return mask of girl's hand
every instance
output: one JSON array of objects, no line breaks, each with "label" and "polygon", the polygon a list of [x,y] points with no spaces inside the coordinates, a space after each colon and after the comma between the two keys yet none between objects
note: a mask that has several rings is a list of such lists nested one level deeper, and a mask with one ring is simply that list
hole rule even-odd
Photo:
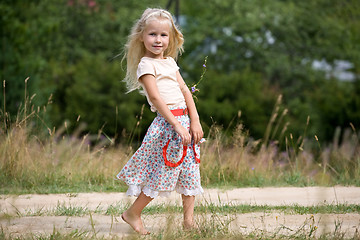
[{"label": "girl's hand", "polygon": [[190,126],[190,132],[191,136],[194,141],[195,145],[196,144],[202,139],[203,135],[203,131],[201,125],[199,121],[191,121]]},{"label": "girl's hand", "polygon": [[190,144],[191,142],[191,136],[188,130],[179,123],[180,124],[178,124],[174,126],[174,130],[179,134],[182,140],[182,144],[186,146]]}]

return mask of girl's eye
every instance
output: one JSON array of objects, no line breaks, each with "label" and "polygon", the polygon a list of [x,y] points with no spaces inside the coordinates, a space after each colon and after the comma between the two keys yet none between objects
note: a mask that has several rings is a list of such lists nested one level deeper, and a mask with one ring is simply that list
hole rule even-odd
[{"label": "girl's eye", "polygon": [[163,37],[167,36],[167,34],[163,34],[160,36],[164,36]]}]

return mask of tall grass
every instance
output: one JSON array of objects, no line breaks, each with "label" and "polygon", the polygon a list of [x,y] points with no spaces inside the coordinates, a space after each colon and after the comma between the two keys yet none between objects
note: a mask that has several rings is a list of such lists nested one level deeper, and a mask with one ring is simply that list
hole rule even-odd
[{"label": "tall grass", "polygon": [[317,137],[307,138],[307,130],[310,120],[309,116],[306,122],[303,135],[296,138],[290,133],[286,134],[289,123],[283,120],[288,110],[281,107],[281,95],[275,105],[263,139],[253,140],[240,122],[234,129],[230,138],[225,135],[221,127],[213,126],[209,132],[208,140],[202,150],[202,170],[203,182],[208,185],[214,185],[249,186],[286,185],[302,186],[315,185],[330,185],[339,184],[360,186],[360,155],[359,134],[350,122],[351,128],[345,130],[340,140],[340,129],[336,129],[333,143],[322,146]]},{"label": "tall grass", "polygon": [[[222,184],[227,183],[231,185],[242,186],[290,185],[300,186],[317,185],[331,185],[335,184],[354,185],[359,186],[360,157],[358,141],[353,141],[355,134],[350,135],[337,145],[330,145],[321,150],[314,150],[310,148],[287,145],[286,150],[281,150],[280,146],[275,143],[271,143],[266,145],[259,141],[255,141],[248,136],[243,130],[243,126],[240,125],[235,129],[233,138],[230,144],[226,144],[225,137],[217,127],[213,127],[212,131],[202,153],[202,169],[203,179],[206,184]],[[351,149],[352,153],[348,150]]]},{"label": "tall grass", "polygon": [[50,132],[48,138],[40,138],[35,135],[29,135],[30,130],[26,127],[21,125],[15,125],[9,129],[7,135],[0,135],[0,179],[2,192],[22,191],[29,192],[62,192],[85,191],[104,190],[108,191],[115,190],[120,190],[120,185],[115,182],[114,177],[114,170],[119,168],[126,160],[128,156],[126,149],[120,146],[116,148],[106,148],[103,141],[99,142],[96,146],[90,146],[89,136],[64,136],[59,132]]},{"label": "tall grass", "polygon": [[114,180],[114,170],[118,169],[127,159],[130,154],[124,146],[109,147],[114,142],[99,131],[98,136],[82,135],[82,123],[70,133],[68,123],[65,121],[63,126],[58,129],[48,127],[42,119],[51,100],[50,96],[47,106],[35,107],[32,103],[32,99],[27,96],[25,90],[25,105],[21,107],[15,119],[11,120],[9,114],[3,111],[0,116],[3,120],[0,129],[0,193],[46,192],[97,191],[95,190],[109,191],[120,190],[123,186]]},{"label": "tall grass", "polygon": [[[211,127],[207,140],[202,146],[201,166],[202,182],[205,187],[222,186],[235,186],[239,187],[276,185],[280,186],[291,185],[297,186],[318,185],[330,185],[339,184],[360,186],[360,157],[359,134],[353,124],[341,134],[341,129],[336,130],[333,143],[326,145],[319,142],[316,136],[310,139],[306,139],[306,129],[309,122],[309,118],[305,125],[304,135],[297,138],[287,132],[288,124],[285,119],[288,110],[283,108],[279,97],[270,120],[263,139],[253,140],[240,122],[234,129],[230,137],[224,134],[224,130],[219,126],[215,125]],[[15,119],[11,121],[5,105],[1,111],[0,144],[0,193],[59,192],[98,191],[120,191],[125,189],[124,184],[113,179],[116,174],[126,162],[134,150],[125,144],[114,145],[114,141],[100,131],[97,136],[81,135],[82,125],[78,119],[78,126],[75,130],[70,132],[67,121],[62,127],[57,129],[47,126],[43,120],[47,108],[51,98],[45,106],[37,107],[32,104],[32,97],[28,96],[25,89],[25,102],[19,111]],[[313,149],[314,144],[319,147]]]}]

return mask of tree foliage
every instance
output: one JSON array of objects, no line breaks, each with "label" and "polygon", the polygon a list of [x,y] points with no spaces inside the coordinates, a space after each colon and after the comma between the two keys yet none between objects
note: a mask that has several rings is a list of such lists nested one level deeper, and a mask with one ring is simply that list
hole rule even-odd
[{"label": "tree foliage", "polygon": [[[262,138],[273,113],[274,104],[279,95],[283,96],[283,109],[289,109],[285,120],[289,122],[289,132],[300,135],[305,127],[307,116],[311,119],[308,134],[315,134],[323,139],[330,140],[337,125],[345,129],[351,123],[358,127],[360,120],[360,82],[359,78],[360,54],[360,3],[356,0],[342,1],[328,0],[304,1],[227,0],[199,1],[181,0],[180,5],[180,16],[179,23],[185,36],[185,52],[178,61],[184,78],[189,84],[197,81],[201,74],[204,57],[208,56],[207,71],[200,85],[197,104],[205,128],[215,123],[229,128],[241,120],[254,138]],[[2,34],[0,64],[1,79],[6,82],[6,104],[1,97],[1,106],[6,106],[6,111],[14,116],[24,100],[24,79],[29,76],[30,95],[36,94],[34,101],[41,106],[46,104],[52,94],[52,103],[47,111],[46,121],[48,125],[60,126],[67,120],[75,129],[79,120],[87,124],[86,132],[96,133],[100,129],[112,136],[132,132],[141,116],[143,128],[135,130],[143,134],[154,115],[147,108],[142,115],[141,108],[146,102],[144,97],[135,93],[125,94],[125,86],[121,81],[124,76],[125,63],[121,63],[123,45],[132,25],[146,7],[165,7],[168,1],[115,1],[77,0],[57,1],[43,0],[31,1],[5,0],[0,3]],[[352,75],[351,81],[341,81],[336,72],[339,62],[348,63],[347,73]],[[316,62],[325,63],[325,68],[314,68]]]}]

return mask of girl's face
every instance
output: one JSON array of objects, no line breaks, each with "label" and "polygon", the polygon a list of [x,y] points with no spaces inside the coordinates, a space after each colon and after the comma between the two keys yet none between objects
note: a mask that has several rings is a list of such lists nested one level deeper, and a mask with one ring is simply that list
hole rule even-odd
[{"label": "girl's face", "polygon": [[142,35],[141,41],[142,40],[146,49],[145,57],[149,57],[159,59],[163,59],[164,55],[163,54],[164,52],[167,48],[169,44],[170,32],[170,28],[168,20],[158,19],[154,19],[149,21]]}]

